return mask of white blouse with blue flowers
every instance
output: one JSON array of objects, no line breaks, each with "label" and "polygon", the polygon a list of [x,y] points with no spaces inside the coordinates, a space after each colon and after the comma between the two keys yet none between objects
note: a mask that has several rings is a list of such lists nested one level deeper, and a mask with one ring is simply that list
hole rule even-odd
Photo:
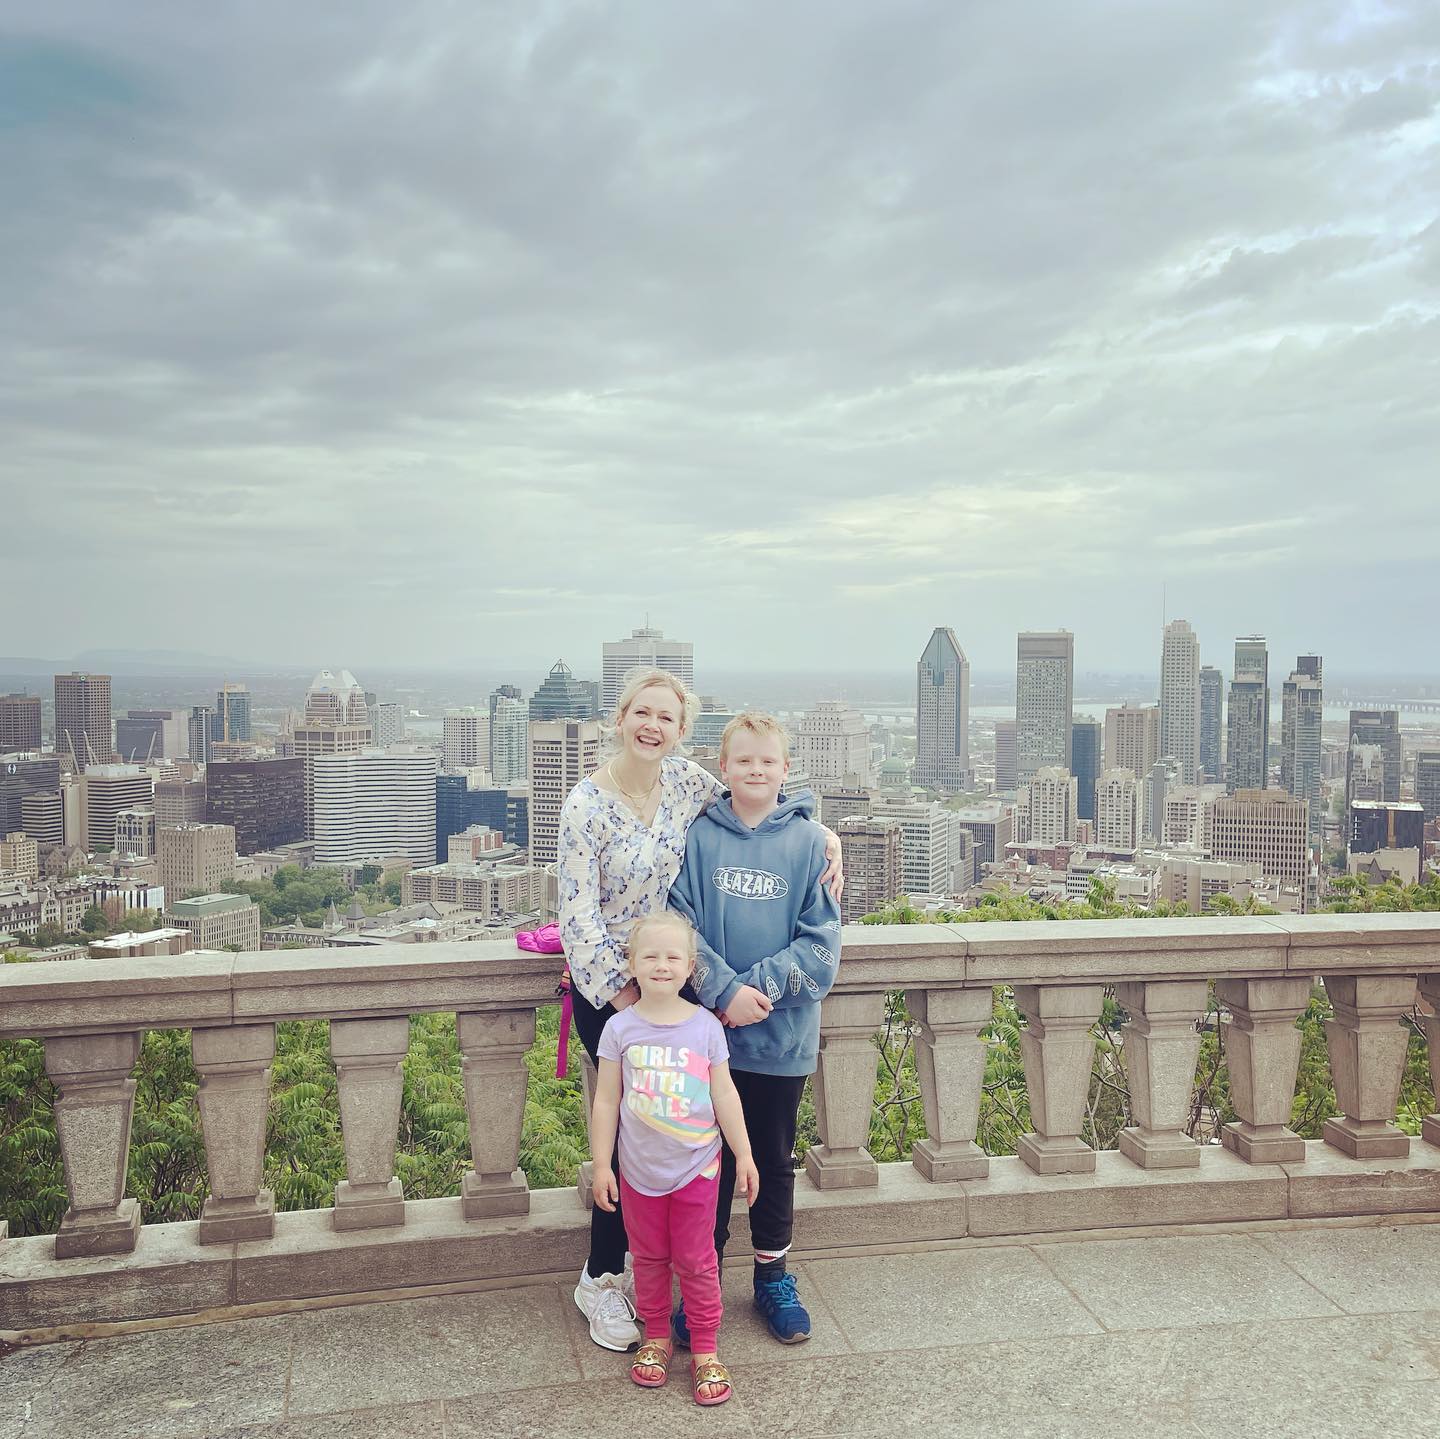
[{"label": "white blouse with blue flowers", "polygon": [[663,910],[685,855],[686,832],[708,802],[724,791],[721,782],[692,761],[671,754],[661,762],[661,796],[653,823],[647,827],[620,798],[585,778],[571,792],[562,809],[558,837],[559,929],[574,987],[594,1008],[602,1008],[629,980],[626,949],[631,928],[643,915]]}]

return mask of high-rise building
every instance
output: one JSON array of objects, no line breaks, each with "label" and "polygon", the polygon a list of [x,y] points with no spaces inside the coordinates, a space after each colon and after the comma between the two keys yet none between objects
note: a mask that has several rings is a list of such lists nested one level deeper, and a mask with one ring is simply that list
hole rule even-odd
[{"label": "high-rise building", "polygon": [[60,791],[36,791],[27,792],[21,799],[21,831],[48,850],[65,845],[64,802]]},{"label": "high-rise building", "polygon": [[12,876],[32,880],[39,879],[39,852],[37,840],[21,830],[7,833],[0,832],[0,875]]},{"label": "high-rise building", "polygon": [[1017,840],[1039,848],[1075,841],[1076,836],[1077,814],[1076,782],[1069,772],[1057,766],[1047,766],[1037,771],[1022,791],[1016,814]]},{"label": "high-rise building", "polygon": [[1006,848],[1014,836],[1014,808],[996,801],[990,801],[952,812],[957,826],[972,837],[977,871],[986,864],[992,864],[1005,858]]},{"label": "high-rise building", "polygon": [[1440,820],[1440,748],[1420,749],[1416,754],[1415,793],[1417,802],[1421,804],[1427,821]]},{"label": "high-rise building", "polygon": [[543,684],[531,695],[528,708],[528,717],[531,722],[558,720],[585,720],[598,718],[600,713],[598,687],[595,683],[578,680],[562,659],[551,668]]},{"label": "high-rise building", "polygon": [[895,818],[852,816],[837,821],[836,832],[840,838],[846,879],[841,904],[841,922],[851,923],[879,910],[902,892],[903,882],[901,825]]},{"label": "high-rise building", "polygon": [[237,683],[224,683],[216,693],[214,740],[224,742],[251,740],[251,695],[246,685]]},{"label": "high-rise building", "polygon": [[1413,849],[1423,852],[1423,833],[1425,818],[1423,806],[1417,801],[1397,801],[1393,802],[1357,800],[1351,805],[1348,817],[1348,852],[1353,853],[1374,853],[1381,850]]},{"label": "high-rise building", "polygon": [[935,628],[917,664],[917,750],[913,783],[924,788],[956,792],[967,788],[970,782],[969,735],[970,664],[950,627]]},{"label": "high-rise building", "polygon": [[1109,852],[1132,852],[1138,847],[1140,838],[1140,785],[1129,769],[1106,769],[1098,784],[1095,840],[1097,848]]},{"label": "high-rise building", "polygon": [[207,770],[204,789],[206,821],[232,827],[237,853],[248,855],[305,839],[304,762],[297,758],[212,763]]},{"label": "high-rise building", "polygon": [[131,709],[115,719],[115,747],[122,763],[147,763],[161,759],[172,760],[185,757],[188,720],[183,712],[171,709]]},{"label": "high-rise building", "polygon": [[1016,715],[1019,783],[1024,784],[1041,768],[1052,767],[1070,771],[1072,764],[1071,743],[1073,712],[1074,637],[1070,631],[1024,632],[1017,637],[1017,686]]},{"label": "high-rise building", "polygon": [[404,710],[401,704],[392,701],[376,703],[373,716],[374,743],[380,747],[402,742],[405,736]]},{"label": "high-rise building", "polygon": [[151,775],[139,765],[112,764],[90,765],[83,774],[81,791],[87,849],[93,850],[110,850],[114,847],[116,815],[122,810],[140,807],[153,807],[154,783]]},{"label": "high-rise building", "polygon": [[1222,779],[1223,675],[1217,667],[1201,666],[1198,678],[1199,700],[1199,767],[1205,782],[1216,783]]},{"label": "high-rise building", "polygon": [[371,748],[351,753],[321,753],[310,759],[314,790],[314,834],[316,863],[337,864],[404,856],[419,864],[433,863],[436,852],[436,791],[437,761],[434,752],[413,747],[393,746],[383,750]]},{"label": "high-rise building", "polygon": [[489,766],[494,784],[498,786],[520,785],[528,781],[528,708],[517,686],[500,686],[489,696]]},{"label": "high-rise building", "polygon": [[1171,791],[1180,786],[1180,772],[1178,764],[1173,758],[1166,756],[1156,761],[1145,776],[1139,777],[1141,788],[1140,804],[1142,837],[1158,842],[1162,834],[1166,804]]},{"label": "high-rise building", "polygon": [[[661,630],[648,627],[633,630],[628,639],[603,644],[600,714],[608,721],[613,714],[628,675],[632,670],[658,668],[675,675],[690,689],[694,686],[693,642],[665,638]],[[532,714],[532,718],[556,718],[562,716],[541,716]]]},{"label": "high-rise building", "polygon": [[443,739],[442,743],[444,767],[448,769],[466,769],[488,765],[490,752],[489,717],[486,711],[471,707],[447,711],[443,720]]},{"label": "high-rise building", "polygon": [[203,779],[161,779],[154,783],[154,806],[158,825],[206,822],[207,786]]},{"label": "high-rise building", "polygon": [[1216,800],[1211,810],[1211,853],[1213,860],[1258,865],[1263,876],[1297,888],[1304,897],[1308,873],[1308,812],[1305,803],[1277,789],[1253,789],[1231,792]]},{"label": "high-rise building", "polygon": [[41,722],[41,697],[17,693],[0,696],[0,755],[20,752],[39,751],[42,743]]},{"label": "high-rise building", "polygon": [[1126,769],[1142,780],[1160,757],[1160,712],[1158,706],[1134,706],[1128,705],[1107,708],[1104,725],[1104,770]]},{"label": "high-rise building", "polygon": [[1356,800],[1399,801],[1403,768],[1403,751],[1397,711],[1351,710],[1349,718],[1349,740],[1347,756],[1345,801],[1347,814]]},{"label": "high-rise building", "polygon": [[1323,833],[1324,801],[1321,770],[1323,706],[1323,680],[1321,657],[1313,655],[1298,656],[1296,667],[1282,684],[1281,788],[1307,803],[1312,842],[1318,843]]},{"label": "high-rise building", "polygon": [[961,832],[955,822],[954,814],[937,801],[911,801],[883,796],[874,801],[871,819],[888,818],[897,821],[901,834],[902,893],[938,896],[954,893],[955,888],[955,867],[961,851]]},{"label": "high-rise building", "polygon": [[188,756],[194,763],[209,763],[215,738],[217,715],[212,707],[200,705],[192,707],[188,723]]},{"label": "high-rise building", "polygon": [[84,770],[90,763],[109,764],[115,760],[112,738],[111,681],[110,675],[73,672],[54,675],[55,729],[55,749],[59,754],[71,757],[77,770]]},{"label": "high-rise building", "polygon": [[1233,794],[1241,790],[1264,790],[1268,785],[1268,736],[1269,716],[1268,653],[1264,636],[1237,637],[1227,719],[1226,783],[1228,792]]},{"label": "high-rise building", "polygon": [[169,927],[186,930],[190,934],[192,950],[221,950],[258,951],[261,943],[261,912],[259,906],[244,894],[213,893],[186,899],[172,900],[167,893],[164,921]]},{"label": "high-rise building", "polygon": [[155,834],[155,857],[160,882],[164,887],[168,904],[195,894],[215,893],[235,876],[236,834],[231,826],[223,824],[193,823],[179,825],[158,825]]},{"label": "high-rise building", "polygon": [[156,826],[153,808],[136,808],[118,811],[115,820],[115,836],[113,854],[116,859],[149,860],[156,854]]},{"label": "high-rise building", "polygon": [[793,763],[807,775],[811,784],[839,784],[862,789],[872,784],[869,728],[863,716],[840,701],[820,701],[802,716],[796,728]]},{"label": "high-rise building", "polygon": [[1072,724],[1072,759],[1077,788],[1077,819],[1092,821],[1096,819],[1096,790],[1102,770],[1102,741],[1103,731],[1100,722],[1091,718],[1080,718]]},{"label": "high-rise building", "polygon": [[1182,784],[1198,783],[1200,764],[1200,655],[1198,639],[1187,620],[1174,620],[1164,626],[1162,646],[1159,753],[1177,759]]},{"label": "high-rise building", "polygon": [[592,719],[533,720],[529,733],[530,767],[529,846],[532,860],[537,864],[548,865],[556,861],[560,812],[572,788],[600,766],[602,733],[599,721]]},{"label": "high-rise building", "polygon": [[304,761],[306,837],[315,838],[315,794],[313,761],[323,755],[356,754],[372,746],[374,739],[365,692],[353,675],[347,670],[336,672],[327,669],[318,673],[307,691],[303,721],[294,727],[291,740],[291,755]]},{"label": "high-rise building", "polygon": [[820,823],[833,829],[840,819],[856,817],[869,817],[873,800],[871,790],[847,787],[840,785],[816,786],[815,793],[819,808],[816,817]]},{"label": "high-rise building", "polygon": [[0,755],[0,834],[23,829],[21,808],[24,797],[32,793],[58,791],[60,784],[60,759],[54,755],[9,753]]},{"label": "high-rise building", "polygon": [[995,726],[995,789],[997,793],[1010,793],[1018,789],[1018,748],[1017,721],[1008,719],[997,719]]},{"label": "high-rise building", "polygon": [[1223,785],[1175,785],[1164,796],[1162,826],[1158,839],[1167,846],[1184,846],[1208,853],[1210,845],[1210,817],[1213,803],[1225,793]]}]

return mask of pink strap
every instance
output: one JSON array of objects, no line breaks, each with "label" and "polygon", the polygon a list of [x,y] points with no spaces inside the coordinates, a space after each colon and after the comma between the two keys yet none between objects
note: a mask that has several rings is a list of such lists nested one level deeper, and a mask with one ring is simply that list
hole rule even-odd
[{"label": "pink strap", "polygon": [[562,997],[557,1053],[556,1078],[567,1077],[569,1041],[573,1010],[573,984],[567,975]]}]

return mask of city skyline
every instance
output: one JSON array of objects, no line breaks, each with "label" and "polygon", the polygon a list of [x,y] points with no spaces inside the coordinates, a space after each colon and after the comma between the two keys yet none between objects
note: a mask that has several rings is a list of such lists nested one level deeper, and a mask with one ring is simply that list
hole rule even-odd
[{"label": "city skyline", "polygon": [[[1213,660],[1232,636],[1263,629],[1278,655],[1323,651],[1336,674],[1408,669],[1426,650],[1440,512],[1433,352],[1440,276],[1434,7],[1317,0],[1207,6],[859,7],[552,7],[503,15],[360,0],[339,28],[322,12],[263,4],[220,11],[197,33],[162,7],[102,7],[59,0],[0,27],[12,228],[3,285],[12,388],[0,417],[0,470],[12,595],[37,595],[15,646],[31,656],[144,645],[302,664],[337,650],[337,615],[357,637],[350,664],[582,664],[649,614],[718,667],[844,664],[855,654],[913,655],[914,636],[951,623],[977,672],[1003,669],[1010,636],[964,623],[1002,599],[1015,630],[1073,629],[1079,666],[1152,672],[1161,615],[1186,615]],[[1403,594],[1382,627],[1353,600],[1357,593]],[[134,563],[165,536],[164,580]]]}]

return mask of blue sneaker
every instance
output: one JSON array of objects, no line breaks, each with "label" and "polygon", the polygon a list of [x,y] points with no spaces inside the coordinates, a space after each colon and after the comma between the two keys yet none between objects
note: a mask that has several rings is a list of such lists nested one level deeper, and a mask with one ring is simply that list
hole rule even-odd
[{"label": "blue sneaker", "polygon": [[675,1341],[677,1347],[688,1350],[692,1346],[683,1301],[672,1312],[672,1329]]},{"label": "blue sneaker", "polygon": [[779,1342],[789,1344],[804,1342],[810,1338],[810,1316],[798,1298],[795,1277],[787,1272],[768,1280],[756,1277],[754,1281],[754,1306],[766,1321],[771,1335]]}]

